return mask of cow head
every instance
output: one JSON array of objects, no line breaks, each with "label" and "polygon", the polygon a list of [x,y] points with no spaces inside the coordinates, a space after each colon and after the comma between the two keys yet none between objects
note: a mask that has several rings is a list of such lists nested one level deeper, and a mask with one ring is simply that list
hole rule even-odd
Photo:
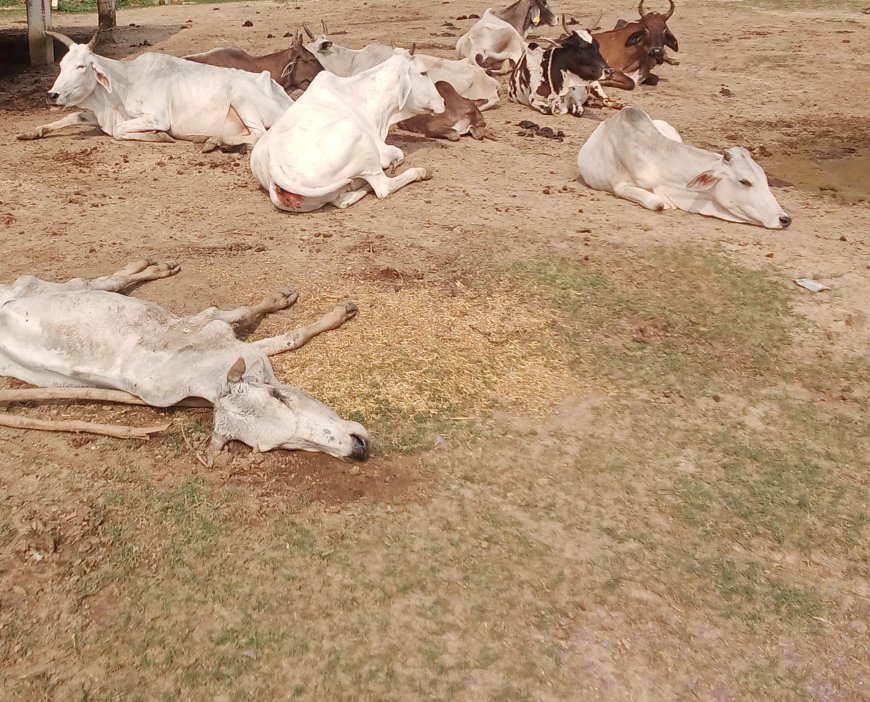
[{"label": "cow head", "polygon": [[328,407],[300,389],[291,386],[260,382],[245,376],[246,364],[240,357],[229,370],[224,391],[214,400],[214,430],[210,451],[211,458],[229,441],[236,440],[244,443],[259,451],[268,451],[274,449],[300,450],[326,453],[335,457],[363,462],[369,455],[370,440],[366,429],[357,422],[343,420]]},{"label": "cow head", "polygon": [[45,33],[60,41],[69,48],[67,53],[60,62],[60,73],[47,95],[47,102],[52,105],[61,106],[73,106],[78,105],[92,94],[100,86],[108,92],[112,93],[112,85],[109,77],[100,66],[92,50],[98,41],[99,31],[95,34],[88,44],[78,44],[63,34],[52,32]]},{"label": "cow head", "polygon": [[399,106],[404,118],[412,115],[428,113],[433,114],[443,113],[445,109],[445,103],[428,74],[426,65],[420,60],[414,57],[415,45],[409,50],[398,48],[394,49],[393,53],[394,57],[401,57],[403,66],[399,69],[400,81],[400,91]]},{"label": "cow head", "polygon": [[287,51],[287,63],[281,75],[281,85],[287,91],[299,88],[303,90],[307,89],[314,77],[324,69],[314,54],[303,45],[302,34],[298,31],[291,46]]},{"label": "cow head", "polygon": [[525,38],[531,28],[543,24],[554,26],[558,23],[556,16],[550,9],[547,0],[518,0],[502,10],[494,13],[498,17],[511,25]]},{"label": "cow head", "polygon": [[551,26],[555,26],[558,22],[556,15],[552,11],[549,7],[547,0],[528,0],[529,7],[527,15],[528,23],[534,26],[538,26],[544,24]]},{"label": "cow head", "polygon": [[310,41],[309,48],[313,55],[319,59],[328,56],[334,52],[333,45],[333,41],[328,38],[328,29],[325,20],[321,19],[321,23],[323,31],[321,35],[315,36],[307,24],[303,23],[303,28]]},{"label": "cow head", "polygon": [[553,67],[572,74],[585,81],[593,81],[610,78],[613,72],[599,52],[599,43],[587,30],[575,30],[559,41],[559,48],[554,49]]},{"label": "cow head", "polygon": [[732,221],[752,224],[774,229],[788,228],[792,219],[781,207],[771,192],[764,171],[745,148],[735,147],[724,152],[721,159],[711,168],[699,174],[686,184],[687,189],[706,194],[716,208],[716,216]]},{"label": "cow head", "polygon": [[675,7],[673,0],[669,0],[670,7],[666,15],[655,12],[643,12],[644,0],[641,0],[638,7],[641,28],[629,35],[626,41],[626,46],[633,46],[641,43],[646,47],[648,56],[660,64],[664,61],[664,47],[669,47],[674,51],[678,51],[678,42],[666,25],[667,21],[673,14]]}]

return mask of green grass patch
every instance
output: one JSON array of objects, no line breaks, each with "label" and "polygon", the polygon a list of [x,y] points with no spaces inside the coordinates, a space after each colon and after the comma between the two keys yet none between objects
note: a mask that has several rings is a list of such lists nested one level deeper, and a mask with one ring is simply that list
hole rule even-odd
[{"label": "green grass patch", "polygon": [[789,309],[786,292],[761,274],[745,269],[718,254],[693,247],[660,247],[625,253],[624,260],[613,256],[598,262],[582,263],[566,260],[520,267],[517,274],[542,301],[557,308],[559,331],[572,352],[573,368],[581,379],[592,381],[598,379],[650,390],[703,391],[722,376],[757,377],[774,369],[789,346]]}]

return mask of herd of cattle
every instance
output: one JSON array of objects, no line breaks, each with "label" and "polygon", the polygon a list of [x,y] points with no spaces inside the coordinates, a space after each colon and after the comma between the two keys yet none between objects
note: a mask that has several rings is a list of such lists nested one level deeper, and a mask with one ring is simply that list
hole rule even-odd
[{"label": "herd of cattle", "polygon": [[[385,142],[391,125],[454,142],[469,132],[476,140],[494,136],[480,113],[497,105],[502,89],[494,75],[508,74],[508,99],[550,115],[582,115],[586,103],[615,108],[623,107],[604,93],[604,86],[631,90],[639,83],[654,85],[659,81],[652,68],[672,60],[666,50],[678,51],[678,41],[667,25],[676,8],[671,0],[666,14],[645,10],[641,0],[636,21],[622,21],[611,31],[569,30],[563,14],[561,37],[526,42],[531,28],[559,24],[546,0],[518,0],[500,12],[489,8],[456,43],[457,61],[375,43],[354,51],[331,41],[325,22],[319,37],[303,24],[309,43],[298,32],[290,48],[257,58],[237,48],[219,48],[181,58],[148,52],[127,63],[95,55],[92,45],[77,44],[61,34],[50,33],[69,47],[47,101],[54,106],[80,106],[83,110],[18,137],[36,139],[73,124],[92,124],[118,139],[149,141],[193,140],[205,142],[204,150],[252,144],[251,170],[278,209],[305,213],[330,204],[344,209],[371,192],[381,199],[412,182],[431,177],[425,167],[410,168],[398,175],[388,175],[405,159],[402,150]],[[674,208],[771,228],[784,228],[792,221],[771,194],[764,173],[743,148],[714,154],[683,143],[673,128],[632,107],[601,124],[578,152],[579,171],[586,184],[656,210]],[[294,102],[288,93],[304,91]]]},{"label": "herd of cattle", "polygon": [[[586,103],[622,108],[603,93],[603,86],[631,90],[638,83],[657,84],[653,68],[671,60],[665,50],[678,51],[678,42],[666,25],[674,11],[673,0],[666,15],[646,10],[641,0],[638,20],[618,23],[612,31],[570,30],[563,16],[561,37],[526,43],[531,28],[559,23],[545,0],[518,0],[502,11],[487,10],[455,44],[460,60],[448,60],[382,44],[351,50],[330,41],[325,23],[319,37],[303,24],[309,43],[298,32],[289,49],[256,58],[236,48],[222,48],[182,58],[148,52],[131,61],[113,61],[93,53],[95,40],[81,45],[60,34],[49,33],[69,47],[48,97],[49,104],[83,109],[18,137],[33,140],[70,125],[93,124],[117,139],[162,142],[180,139],[206,143],[204,149],[252,146],[250,168],[277,209],[304,213],[331,204],[344,209],[372,191],[381,199],[412,182],[431,177],[425,168],[408,168],[398,175],[386,175],[403,162],[404,152],[385,141],[392,125],[455,142],[467,132],[478,139],[494,136],[480,113],[496,106],[503,90],[494,75],[509,75],[508,98],[549,115],[581,114]],[[338,327],[357,312],[353,303],[343,303],[318,322],[285,335],[253,343],[237,341],[234,328],[292,304],[296,292],[282,289],[256,306],[223,311],[212,308],[190,318],[178,318],[154,304],[117,294],[136,283],[169,276],[180,270],[176,264],[141,261],[110,277],[55,284],[27,276],[0,291],[0,346],[0,374],[39,385],[109,389],[156,406],[171,406],[186,397],[204,398],[215,408],[211,457],[233,438],[260,450],[279,448],[311,450],[360,461],[368,456],[369,438],[362,425],[341,420],[326,406],[276,378],[267,357],[299,347],[317,333]],[[652,210],[675,208],[732,221],[783,229],[791,222],[770,191],[764,172],[743,147],[716,153],[687,145],[669,123],[652,119],[640,108],[626,107],[596,128],[577,154],[579,173],[589,187],[610,192]],[[288,92],[303,91],[294,102]]]}]

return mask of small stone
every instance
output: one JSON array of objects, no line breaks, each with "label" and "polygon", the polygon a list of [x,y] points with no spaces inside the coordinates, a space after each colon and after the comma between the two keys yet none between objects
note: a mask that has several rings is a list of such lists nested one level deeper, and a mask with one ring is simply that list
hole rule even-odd
[{"label": "small stone", "polygon": [[354,466],[350,468],[349,473],[352,476],[356,476],[360,474],[361,470],[359,466]]},{"label": "small stone", "polygon": [[774,257],[774,253],[773,252],[769,252],[765,254],[765,257],[769,258],[773,258]]},{"label": "small stone", "polygon": [[253,22],[249,20],[246,20],[243,24],[242,26],[245,27],[251,27],[253,26]]},{"label": "small stone", "polygon": [[717,394],[711,395],[714,402],[718,403],[721,401],[721,397]]},{"label": "small stone", "polygon": [[839,238],[840,241],[848,241],[846,235],[841,235]]}]

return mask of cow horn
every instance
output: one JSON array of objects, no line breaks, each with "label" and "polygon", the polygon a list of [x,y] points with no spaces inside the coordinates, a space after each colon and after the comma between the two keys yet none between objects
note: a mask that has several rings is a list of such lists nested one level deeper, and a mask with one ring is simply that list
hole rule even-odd
[{"label": "cow horn", "polygon": [[566,17],[567,17],[565,13],[563,13],[562,16],[561,21],[563,29],[566,34],[566,35],[570,36],[572,32],[568,29]]},{"label": "cow horn", "polygon": [[57,32],[49,31],[45,31],[44,34],[50,36],[59,41],[67,47],[70,47],[76,43],[72,39],[65,35]]},{"label": "cow horn", "polygon": [[409,55],[412,56],[414,55],[416,48],[416,44],[414,41],[411,46],[409,50]]},{"label": "cow horn", "polygon": [[645,14],[643,10],[644,0],[640,0],[639,6],[638,7],[638,11],[640,15],[641,19],[642,18],[646,15]]},{"label": "cow horn", "polygon": [[309,38],[310,40],[314,40],[315,36],[309,27],[303,21],[302,25],[305,32]]},{"label": "cow horn", "polygon": [[723,157],[724,161],[728,162],[731,161],[732,156],[731,155],[729,151],[725,151],[724,153],[723,151]]},{"label": "cow horn", "polygon": [[328,35],[329,33],[327,25],[325,21],[326,20],[321,19],[321,22],[324,35]]},{"label": "cow horn", "polygon": [[603,13],[599,13],[599,15],[596,19],[589,27],[587,31],[591,34],[593,30],[597,27],[600,21],[603,16]]},{"label": "cow horn", "polygon": [[673,1],[674,0],[669,0],[670,7],[669,10],[665,16],[665,20],[669,19],[672,16],[675,9],[675,5]]},{"label": "cow horn", "polygon": [[88,43],[87,47],[92,50],[97,46],[101,33],[101,29],[98,28]]}]

